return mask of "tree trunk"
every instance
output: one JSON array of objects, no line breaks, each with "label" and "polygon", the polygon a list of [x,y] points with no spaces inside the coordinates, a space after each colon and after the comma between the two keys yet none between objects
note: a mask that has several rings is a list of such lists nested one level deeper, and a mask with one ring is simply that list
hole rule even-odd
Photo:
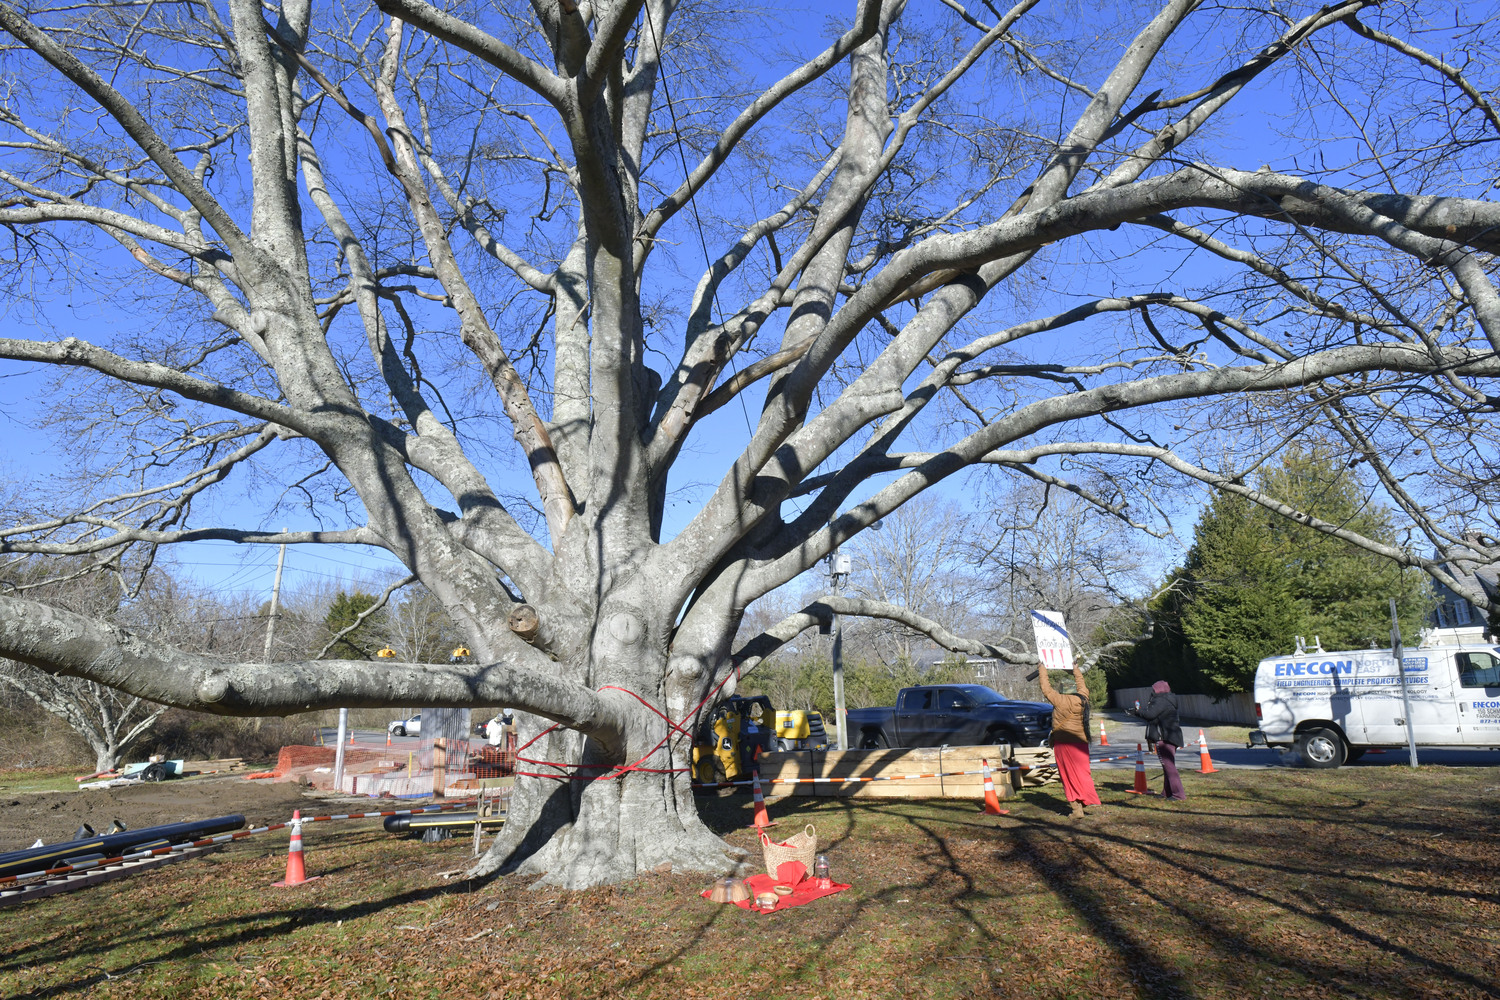
[{"label": "tree trunk", "polygon": [[564,781],[544,779],[518,780],[506,826],[473,874],[496,872],[540,876],[535,885],[577,889],[620,882],[653,871],[728,873],[737,869],[745,853],[728,845],[703,825],[690,802],[684,810],[670,775],[631,772],[615,779]]},{"label": "tree trunk", "polygon": [[89,742],[96,755],[96,772],[113,771],[118,765],[122,756],[121,749],[114,740],[103,740],[91,737]]},{"label": "tree trunk", "polygon": [[[660,690],[670,686],[663,657],[647,663],[632,657],[611,656],[595,661],[607,669],[592,672],[599,689],[617,694],[624,738],[620,749],[613,751],[600,741],[558,728],[546,733],[546,720],[518,713],[520,744],[517,779],[505,827],[473,873],[513,873],[541,876],[535,884],[574,889],[623,881],[648,872],[688,871],[723,874],[735,871],[746,855],[708,830],[699,819],[691,787],[691,741],[638,699],[618,688],[641,692],[627,678],[655,675],[645,700],[661,708]],[[672,719],[689,732],[695,720]]]}]

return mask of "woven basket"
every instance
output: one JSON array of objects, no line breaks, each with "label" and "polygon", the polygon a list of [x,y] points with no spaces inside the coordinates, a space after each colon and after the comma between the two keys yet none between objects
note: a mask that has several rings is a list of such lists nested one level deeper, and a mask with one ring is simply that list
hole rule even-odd
[{"label": "woven basket", "polygon": [[772,878],[778,878],[777,872],[780,865],[790,861],[796,861],[803,864],[806,876],[810,877],[817,850],[817,836],[813,824],[807,824],[804,830],[788,838],[785,844],[773,843],[765,832],[761,830],[760,837],[764,853],[767,872]]}]

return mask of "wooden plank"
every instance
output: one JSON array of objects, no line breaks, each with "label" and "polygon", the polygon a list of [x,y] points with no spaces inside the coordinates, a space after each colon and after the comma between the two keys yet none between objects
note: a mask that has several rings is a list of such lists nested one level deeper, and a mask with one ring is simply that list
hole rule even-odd
[{"label": "wooden plank", "polygon": [[1015,748],[1013,763],[1026,769],[1011,773],[1016,776],[1011,780],[1016,786],[1033,787],[1043,785],[1059,780],[1052,749],[1048,747],[1034,747],[1032,748]]},{"label": "wooden plank", "polygon": [[62,893],[74,891],[117,879],[131,876],[223,849],[228,844],[215,844],[196,848],[191,848],[165,855],[96,868],[31,883],[0,892],[0,907]]},{"label": "wooden plank", "polygon": [[[989,760],[998,797],[1014,795],[1002,764],[1010,749],[1004,745],[989,746],[774,753],[761,755],[760,764],[762,779],[893,777],[944,772],[979,771],[982,758]],[[788,784],[767,783],[765,791],[768,796],[868,797],[873,798],[983,798],[983,777],[977,773],[942,777],[878,781],[825,782]]]}]

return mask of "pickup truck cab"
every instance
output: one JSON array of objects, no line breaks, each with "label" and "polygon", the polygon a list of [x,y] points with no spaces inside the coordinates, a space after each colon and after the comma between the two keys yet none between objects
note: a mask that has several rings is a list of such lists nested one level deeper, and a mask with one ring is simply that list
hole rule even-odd
[{"label": "pickup truck cab", "polygon": [[[1400,675],[1390,650],[1305,651],[1260,661],[1253,690],[1260,727],[1249,734],[1252,745],[1295,746],[1309,765],[1328,769],[1357,759],[1370,747],[1405,747],[1409,725],[1416,745],[1500,747],[1500,646],[1468,644],[1460,646],[1432,646],[1405,650]],[[1401,674],[1405,677],[1410,706],[1410,719],[1402,699]]]},{"label": "pickup truck cab", "polygon": [[847,712],[852,745],[864,749],[1005,744],[1019,746],[1038,746],[1045,742],[1051,731],[1052,705],[1044,703],[1008,699],[986,686],[967,684],[908,687],[900,690],[895,708],[868,708]]}]

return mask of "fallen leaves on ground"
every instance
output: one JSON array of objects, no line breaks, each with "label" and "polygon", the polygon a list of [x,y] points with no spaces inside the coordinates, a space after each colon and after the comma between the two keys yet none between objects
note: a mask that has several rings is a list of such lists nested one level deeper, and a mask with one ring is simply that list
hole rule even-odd
[{"label": "fallen leaves on ground", "polygon": [[[428,847],[357,823],[307,833],[309,870],[324,877],[295,891],[269,890],[284,861],[267,843],[244,842],[209,860],[12,909],[0,921],[0,992],[8,996],[407,998],[812,998],[1085,997],[1490,997],[1500,990],[1500,951],[1492,946],[1500,912],[1493,853],[1497,823],[1480,769],[1359,769],[1336,772],[1230,772],[1188,779],[1187,803],[1137,799],[1109,771],[1098,775],[1108,805],[1102,816],[1071,822],[1054,786],[1029,792],[1008,818],[986,818],[969,802],[908,802],[886,799],[785,799],[771,803],[779,818],[816,824],[839,877],[854,889],[784,913],[760,915],[698,899],[708,876],[661,874],[579,893],[533,889],[516,877],[453,885],[437,876],[465,861],[467,837]],[[708,798],[704,816],[733,844],[755,851],[746,801]]]}]

